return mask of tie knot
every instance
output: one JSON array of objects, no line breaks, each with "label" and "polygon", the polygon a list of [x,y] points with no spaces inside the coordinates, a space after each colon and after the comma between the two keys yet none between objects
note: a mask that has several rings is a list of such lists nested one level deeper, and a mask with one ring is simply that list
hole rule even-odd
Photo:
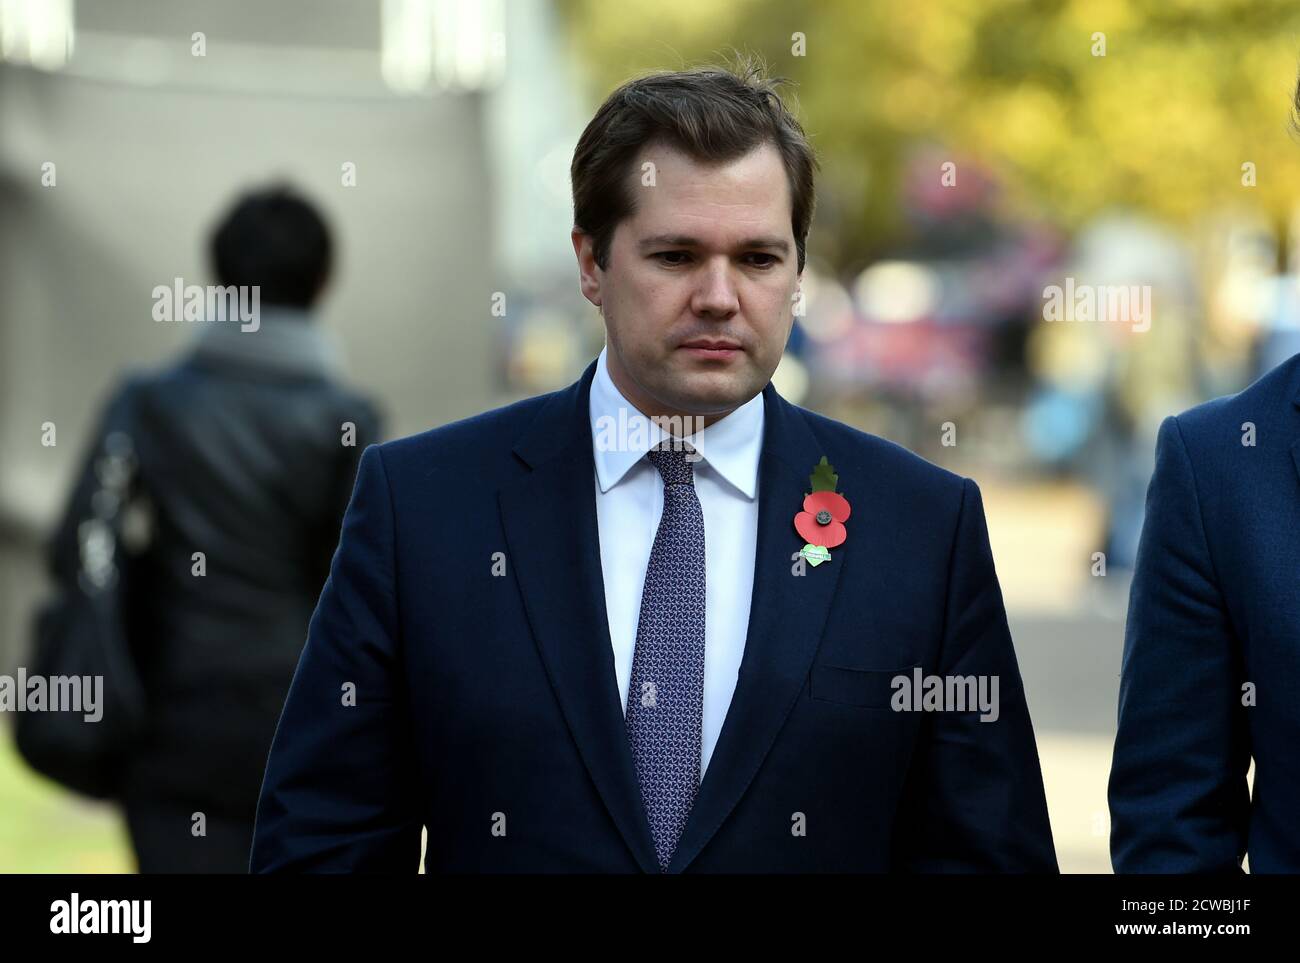
[{"label": "tie knot", "polygon": [[693,454],[695,450],[686,442],[669,440],[648,451],[646,457],[656,467],[663,479],[665,485],[693,485],[693,460],[698,460],[698,456]]}]

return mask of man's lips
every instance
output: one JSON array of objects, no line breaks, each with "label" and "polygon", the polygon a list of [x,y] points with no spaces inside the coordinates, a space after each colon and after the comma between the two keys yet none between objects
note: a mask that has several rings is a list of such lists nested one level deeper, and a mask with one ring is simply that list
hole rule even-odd
[{"label": "man's lips", "polygon": [[681,347],[686,348],[702,350],[710,350],[722,352],[737,351],[742,350],[741,346],[737,342],[722,340],[696,339],[682,344]]},{"label": "man's lips", "polygon": [[728,362],[740,355],[744,351],[738,346],[724,344],[714,347],[702,346],[698,343],[688,343],[680,348],[695,358],[707,362]]}]

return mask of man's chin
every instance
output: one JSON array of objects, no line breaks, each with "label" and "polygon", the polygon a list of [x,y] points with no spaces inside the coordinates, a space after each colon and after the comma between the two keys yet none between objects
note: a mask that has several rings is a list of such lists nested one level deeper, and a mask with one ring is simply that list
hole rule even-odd
[{"label": "man's chin", "polygon": [[696,416],[716,417],[734,410],[752,399],[761,389],[751,390],[750,382],[728,379],[724,383],[718,380],[694,379],[689,377],[685,380],[693,383],[677,385],[671,396],[676,399],[674,406],[677,410]]}]

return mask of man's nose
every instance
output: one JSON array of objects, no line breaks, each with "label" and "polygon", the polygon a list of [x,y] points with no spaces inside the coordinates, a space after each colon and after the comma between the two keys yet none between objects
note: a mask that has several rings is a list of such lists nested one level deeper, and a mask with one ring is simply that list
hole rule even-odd
[{"label": "man's nose", "polygon": [[730,265],[723,259],[715,259],[705,263],[697,274],[697,286],[693,294],[692,308],[697,315],[731,316],[739,309],[736,287],[732,278]]}]

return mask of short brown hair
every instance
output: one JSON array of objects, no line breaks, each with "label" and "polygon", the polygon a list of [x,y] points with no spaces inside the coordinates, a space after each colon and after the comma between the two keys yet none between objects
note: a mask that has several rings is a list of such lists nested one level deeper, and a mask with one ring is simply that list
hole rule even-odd
[{"label": "short brown hair", "polygon": [[777,92],[784,79],[768,77],[760,61],[746,57],[734,68],[713,65],[675,72],[659,72],[624,83],[605,100],[579,138],[571,164],[575,228],[592,236],[595,261],[604,270],[607,266],[612,236],[618,224],[635,211],[634,195],[628,182],[630,169],[639,151],[650,143],[665,143],[702,162],[735,160],[768,141],[778,149],[783,161],[792,196],[792,228],[801,273],[806,259],[806,240],[814,213],[816,156],[802,129]]}]

